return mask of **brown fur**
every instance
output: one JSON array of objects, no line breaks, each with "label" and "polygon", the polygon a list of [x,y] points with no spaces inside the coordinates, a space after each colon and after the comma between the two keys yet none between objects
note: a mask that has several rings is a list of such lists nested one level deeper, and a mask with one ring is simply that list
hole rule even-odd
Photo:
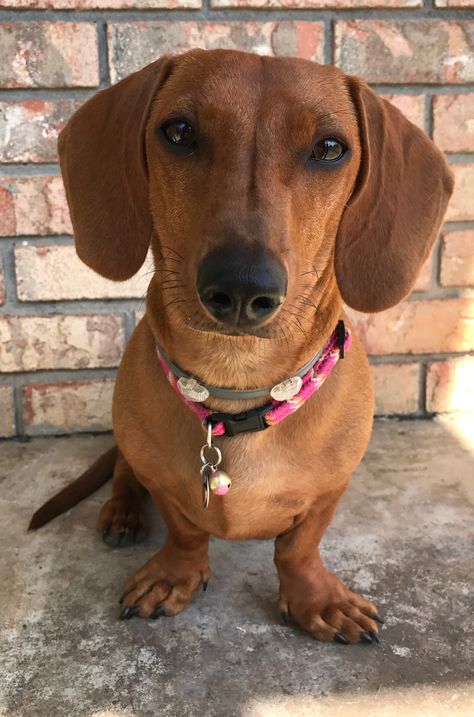
[{"label": "brown fur", "polygon": [[[207,547],[210,534],[227,539],[275,538],[275,561],[280,580],[280,607],[317,638],[325,640],[371,641],[378,631],[375,606],[352,592],[323,567],[317,547],[354,470],[364,454],[370,436],[374,404],[367,358],[357,338],[318,393],[290,418],[264,432],[216,440],[224,455],[223,467],[232,479],[232,490],[223,498],[212,498],[208,511],[202,507],[199,450],[205,439],[201,424],[168,384],[156,356],[155,341],[159,340],[172,360],[208,384],[246,388],[273,385],[294,372],[324,344],[342,313],[342,300],[363,311],[377,311],[397,303],[410,290],[436,236],[452,189],[452,179],[443,157],[428,138],[359,79],[348,77],[336,68],[293,59],[267,58],[229,51],[193,51],[182,56],[164,58],[89,100],[74,116],[60,136],[61,164],[81,259],[102,275],[119,280],[135,273],[143,261],[150,239],[156,267],[148,290],[146,313],[130,340],[118,372],[113,408],[114,435],[120,452],[114,479],[114,498],[102,510],[99,526],[115,533],[125,530],[128,508],[138,523],[140,496],[139,483],[148,490],[169,528],[165,546],[128,582],[123,600],[124,616],[174,615],[186,607],[194,590],[210,576]],[[262,243],[283,262],[289,277],[287,298],[275,317],[250,334],[227,335],[198,300],[195,270],[208,251],[230,240],[250,245]],[[156,138],[155,128],[168,118],[186,115],[198,122],[203,151],[185,158],[170,154]],[[349,159],[331,170],[309,171],[303,158],[318,139],[337,135],[352,149]],[[256,404],[213,399],[208,406],[235,412]]]}]

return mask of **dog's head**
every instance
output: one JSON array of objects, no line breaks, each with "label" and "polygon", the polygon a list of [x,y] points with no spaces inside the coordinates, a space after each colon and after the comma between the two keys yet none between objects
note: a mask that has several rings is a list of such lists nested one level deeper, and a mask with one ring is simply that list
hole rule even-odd
[{"label": "dog's head", "polygon": [[353,308],[368,312],[379,311],[397,303],[410,291],[439,229],[452,188],[452,177],[441,153],[425,135],[359,79],[346,76],[336,68],[295,59],[261,57],[237,52],[196,50],[178,57],[165,57],[90,99],[72,118],[60,136],[60,159],[79,254],[86,264],[105,277],[123,281],[142,266],[151,240],[156,266],[150,289],[151,302],[172,321],[203,331],[269,337],[277,335],[283,323],[295,327],[343,299]]}]

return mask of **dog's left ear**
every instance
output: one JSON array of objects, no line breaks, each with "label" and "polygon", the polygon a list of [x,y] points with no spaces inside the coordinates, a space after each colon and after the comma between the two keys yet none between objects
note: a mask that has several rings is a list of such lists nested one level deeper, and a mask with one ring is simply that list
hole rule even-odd
[{"label": "dog's left ear", "polygon": [[345,302],[354,309],[369,313],[383,310],[396,304],[409,293],[438,233],[453,187],[452,175],[442,154],[422,131],[409,122],[398,110],[377,95],[359,78],[348,77],[349,89],[358,114],[361,146],[361,162],[355,188],[342,216],[336,241],[335,256],[335,270],[340,292]]}]

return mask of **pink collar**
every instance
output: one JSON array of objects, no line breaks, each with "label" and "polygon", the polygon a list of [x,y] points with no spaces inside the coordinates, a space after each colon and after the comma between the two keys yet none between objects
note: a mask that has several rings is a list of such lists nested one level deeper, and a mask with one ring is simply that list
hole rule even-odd
[{"label": "pink collar", "polygon": [[351,343],[351,334],[341,319],[323,348],[314,364],[302,378],[302,385],[298,393],[290,399],[282,401],[274,400],[259,408],[237,414],[221,413],[213,411],[200,403],[186,398],[178,388],[178,378],[163,359],[159,352],[158,353],[163,370],[168,380],[182,400],[198,417],[205,427],[212,423],[212,435],[219,436],[225,435],[231,436],[244,432],[252,432],[263,430],[280,422],[300,408],[321,386],[329,375],[339,359],[344,357],[344,353],[349,350]]}]

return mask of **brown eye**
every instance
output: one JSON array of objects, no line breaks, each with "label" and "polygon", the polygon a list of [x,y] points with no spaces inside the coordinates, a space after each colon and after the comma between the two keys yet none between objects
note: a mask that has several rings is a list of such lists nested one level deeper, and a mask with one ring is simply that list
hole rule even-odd
[{"label": "brown eye", "polygon": [[346,147],[340,142],[334,139],[329,138],[319,141],[314,147],[310,159],[322,162],[334,162],[342,158],[346,152]]},{"label": "brown eye", "polygon": [[161,133],[166,141],[173,149],[187,153],[192,152],[197,146],[195,129],[190,123],[185,120],[178,119],[167,122],[161,126]]}]

